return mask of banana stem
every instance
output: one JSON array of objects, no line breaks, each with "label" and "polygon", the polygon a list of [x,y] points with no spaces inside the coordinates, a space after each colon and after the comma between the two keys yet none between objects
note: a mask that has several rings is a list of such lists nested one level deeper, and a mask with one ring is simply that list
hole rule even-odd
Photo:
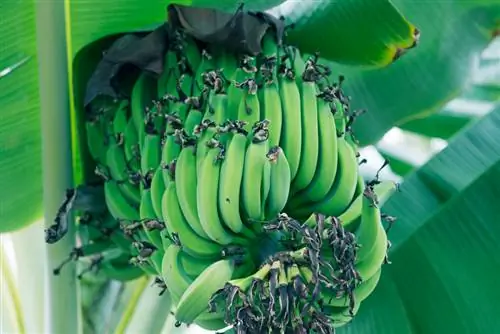
[{"label": "banana stem", "polygon": [[20,296],[19,296],[15,282],[14,276],[11,269],[10,265],[6,258],[3,248],[0,252],[0,263],[1,277],[7,288],[7,294],[10,294],[11,300],[13,307],[14,316],[17,327],[17,333],[24,334],[26,333],[25,326],[25,320],[23,315]]},{"label": "banana stem", "polygon": [[134,334],[137,333],[160,333],[164,325],[166,316],[172,316],[169,314],[172,305],[170,296],[168,292],[160,296],[159,293],[160,289],[152,286],[156,278],[149,276],[148,286],[145,289],[142,294],[130,321],[127,327],[126,333]]},{"label": "banana stem", "polygon": [[[39,67],[39,83],[40,103],[43,181],[43,192],[45,223],[47,227],[51,225],[66,190],[72,186],[72,156],[68,75],[68,56],[66,35],[65,0],[35,1],[37,44],[37,55]],[[69,224],[70,228],[66,236],[59,243],[46,247],[46,270],[45,274],[47,279],[46,296],[49,304],[45,309],[46,326],[44,332],[57,334],[80,333],[82,329],[75,270],[75,264],[68,265],[60,276],[52,276],[52,271],[69,253],[74,246],[74,235],[73,224]]]},{"label": "banana stem", "polygon": [[149,281],[147,276],[142,276],[138,281],[134,282],[135,288],[130,300],[128,302],[127,307],[124,312],[119,322],[115,331],[116,334],[124,334],[133,316],[142,295],[147,286]]}]

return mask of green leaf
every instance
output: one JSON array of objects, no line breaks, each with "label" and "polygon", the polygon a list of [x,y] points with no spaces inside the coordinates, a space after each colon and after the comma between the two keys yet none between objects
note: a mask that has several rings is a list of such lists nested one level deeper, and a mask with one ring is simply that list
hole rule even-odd
[{"label": "green leaf", "polygon": [[[456,1],[450,2],[435,1],[424,3],[400,0],[394,2],[397,8],[416,26],[420,29],[422,35],[418,46],[413,50],[388,67],[376,70],[364,70],[360,68],[332,64],[333,73],[346,75],[345,90],[352,98],[352,109],[366,109],[368,112],[357,120],[354,126],[357,137],[363,145],[376,142],[391,128],[416,118],[433,113],[441,109],[448,101],[457,96],[467,87],[475,63],[480,53],[492,39],[500,17],[500,4],[496,1],[491,1],[489,5],[485,3]],[[316,37],[324,41],[328,27],[324,27],[325,35],[311,35],[309,39]]]},{"label": "green leaf", "polygon": [[500,244],[496,238],[500,233],[500,212],[497,207],[500,196],[500,142],[497,137],[500,130],[500,106],[494,111],[470,126],[451,141],[448,147],[421,168],[408,176],[401,187],[401,192],[394,195],[384,206],[383,211],[399,218],[389,235],[393,244],[390,258],[393,263],[385,267],[382,283],[362,307],[358,317],[339,333],[373,333],[373,328],[382,333],[492,333],[500,329],[500,319],[492,306],[500,297],[500,290],[495,273],[500,271]]},{"label": "green leaf", "polygon": [[450,138],[475,118],[468,115],[459,114],[445,109],[438,113],[432,114],[427,117],[410,121],[401,125],[400,128],[404,130],[420,134],[425,136],[446,139]]},{"label": "green leaf", "polygon": [[464,91],[460,98],[453,101],[438,113],[427,115],[421,118],[414,119],[400,125],[401,129],[427,136],[445,139],[449,139],[459,131],[471,121],[488,112],[479,110],[488,108],[471,107],[479,102],[481,107],[494,106],[495,102],[500,101],[500,86],[495,84],[475,84]]},{"label": "green leaf", "polygon": [[415,46],[420,32],[411,23],[407,21],[389,0],[351,0],[337,1],[321,0],[319,1],[309,1],[285,3],[282,10],[276,10],[276,13],[285,15],[286,19],[296,26],[288,32],[288,40],[293,44],[297,44],[304,53],[312,53],[320,51],[321,57],[349,65],[367,65],[371,67],[378,67],[388,65],[398,58],[409,49]]},{"label": "green leaf", "polygon": [[[39,101],[38,82],[38,72],[35,33],[35,19],[33,2],[8,1],[2,3],[2,28],[0,32],[0,39],[2,43],[0,61],[0,102],[1,108],[0,137],[0,182],[2,196],[0,202],[0,233],[17,229],[25,226],[41,216],[42,192],[42,184]],[[49,80],[46,85],[51,85]]]}]

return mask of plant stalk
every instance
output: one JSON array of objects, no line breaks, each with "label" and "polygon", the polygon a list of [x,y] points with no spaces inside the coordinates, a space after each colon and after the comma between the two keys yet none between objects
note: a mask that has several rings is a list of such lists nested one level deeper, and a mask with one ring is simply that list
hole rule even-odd
[{"label": "plant stalk", "polygon": [[147,276],[143,276],[133,283],[135,286],[135,288],[132,296],[128,303],[127,307],[124,311],[115,331],[116,334],[124,334],[134,314],[139,303],[139,301],[144,291],[148,286],[149,281]]},{"label": "plant stalk", "polygon": [[[21,299],[19,295],[16,282],[8,260],[5,254],[6,253],[2,246],[1,239],[1,235],[0,237],[0,278],[6,285],[7,291],[7,295],[10,295],[12,306],[11,310],[14,314],[15,321],[17,328],[17,333],[22,334],[26,333],[24,316],[23,311],[21,304]],[[5,298],[5,296],[1,296]]]},{"label": "plant stalk", "polygon": [[[69,95],[68,60],[65,17],[65,0],[35,1],[37,44],[37,53],[39,68],[39,80],[42,146],[43,194],[45,223],[47,227],[51,225],[62,200],[66,189],[72,187],[72,164]],[[46,247],[47,266],[45,272],[47,280],[46,291],[46,300],[48,304],[45,310],[45,332],[54,334],[81,333],[76,276],[76,270],[74,262],[67,265],[59,276],[53,276],[52,271],[69,253],[74,246],[74,232],[71,221],[68,217],[70,228],[67,235],[57,243]]]}]

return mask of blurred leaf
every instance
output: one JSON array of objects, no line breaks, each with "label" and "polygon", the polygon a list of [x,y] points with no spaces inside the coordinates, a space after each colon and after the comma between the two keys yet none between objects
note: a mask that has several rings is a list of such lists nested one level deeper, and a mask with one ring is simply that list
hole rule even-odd
[{"label": "blurred leaf", "polygon": [[[470,75],[481,52],[492,39],[500,18],[500,3],[496,1],[485,2],[441,1],[426,2],[424,6],[419,1],[399,0],[393,3],[421,32],[421,38],[418,46],[393,64],[383,69],[371,70],[332,64],[333,73],[346,75],[345,90],[352,98],[352,109],[367,109],[368,112],[357,120],[354,127],[358,138],[363,145],[376,142],[391,128],[413,119],[438,111],[449,101],[460,94],[470,83]],[[319,39],[326,39],[318,33]]]},{"label": "blurred leaf", "polygon": [[272,11],[279,15],[283,15],[287,22],[294,23],[294,28],[289,30],[288,39],[291,43],[299,46],[302,52],[308,53],[321,52],[321,57],[346,64],[355,65],[384,66],[391,63],[416,44],[419,34],[418,30],[402,16],[389,0],[379,0],[309,1],[305,0],[300,2],[291,1]]},{"label": "blurred leaf", "polygon": [[409,173],[414,170],[415,166],[410,162],[409,161],[405,161],[404,159],[393,154],[393,152],[386,151],[380,148],[377,148],[379,152],[385,159],[389,160],[389,165],[392,171],[401,176],[405,176]]},{"label": "blurred leaf", "polygon": [[[8,1],[1,4],[2,28],[0,32],[1,47],[0,60],[0,102],[1,108],[0,139],[0,186],[1,190],[0,207],[0,233],[21,228],[40,217],[42,200],[40,125],[39,109],[38,74],[35,37],[35,22],[33,2]],[[50,85],[50,81],[45,84]]]},{"label": "blurred leaf", "polygon": [[500,86],[491,84],[475,84],[464,91],[460,98],[455,100],[438,113],[428,115],[421,118],[414,119],[400,125],[401,129],[427,136],[445,139],[449,139],[459,131],[471,121],[484,114],[483,110],[485,106],[491,105],[500,100]]},{"label": "blurred leaf", "polygon": [[494,274],[500,271],[500,244],[495,236],[500,235],[500,212],[497,207],[500,196],[500,142],[497,137],[500,130],[500,106],[475,123],[451,141],[448,147],[429,161],[426,165],[409,175],[401,187],[401,192],[394,195],[384,206],[384,212],[400,217],[390,234],[393,245],[390,258],[393,263],[385,268],[381,285],[362,307],[359,315],[352,324],[338,332],[343,333],[372,333],[374,328],[383,333],[497,333],[500,329],[500,320],[493,305],[500,297],[500,287]]},{"label": "blurred leaf", "polygon": [[[491,102],[500,100],[500,79],[498,84],[474,84],[471,88],[466,90],[463,95],[463,98],[474,100],[478,100],[487,101]],[[495,67],[500,69],[500,63],[497,62]],[[500,54],[500,49],[499,52]]]},{"label": "blurred leaf", "polygon": [[424,118],[413,120],[403,124],[400,127],[401,129],[419,134],[430,137],[442,138],[443,139],[448,139],[454,135],[472,120],[475,118],[467,115],[462,115],[444,110],[438,113],[432,114]]}]

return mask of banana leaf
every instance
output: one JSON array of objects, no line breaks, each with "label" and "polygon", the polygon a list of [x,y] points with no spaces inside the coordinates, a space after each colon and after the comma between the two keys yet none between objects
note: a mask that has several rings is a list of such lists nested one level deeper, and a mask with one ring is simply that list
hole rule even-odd
[{"label": "banana leaf", "polygon": [[[388,67],[376,70],[332,64],[333,73],[346,75],[345,89],[352,98],[352,109],[364,109],[369,111],[354,124],[354,128],[360,141],[364,145],[378,141],[389,129],[416,118],[420,118],[440,110],[450,100],[460,95],[462,91],[471,85],[470,77],[481,52],[493,39],[496,33],[500,16],[500,3],[496,1],[474,1],[470,2],[456,1],[431,1],[424,4],[417,1],[399,0],[392,3],[421,31],[419,45]],[[313,34],[310,38],[315,39]]]},{"label": "banana leaf", "polygon": [[379,286],[362,306],[360,312],[351,324],[339,330],[339,333],[373,333],[375,329],[381,333],[497,333],[500,329],[500,319],[494,306],[500,295],[500,290],[495,273],[500,272],[500,244],[497,237],[500,233],[500,212],[497,207],[500,196],[500,142],[497,137],[500,132],[500,106],[482,119],[475,122],[451,140],[448,146],[425,165],[408,176],[401,187],[401,192],[393,195],[383,207],[383,211],[399,218],[389,233],[392,244],[389,258],[393,263],[386,266]]}]

